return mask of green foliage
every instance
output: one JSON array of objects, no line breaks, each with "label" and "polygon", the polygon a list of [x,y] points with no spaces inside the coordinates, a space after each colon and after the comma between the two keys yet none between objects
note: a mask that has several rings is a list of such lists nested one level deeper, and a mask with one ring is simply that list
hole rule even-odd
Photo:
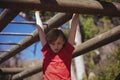
[{"label": "green foliage", "polygon": [[41,11],[41,16],[50,16],[50,17],[56,14],[55,13],[55,12],[43,11]]},{"label": "green foliage", "polygon": [[99,31],[98,34],[104,33],[105,32],[111,29],[111,22],[109,18],[107,17],[103,17],[99,19],[99,22],[103,23],[101,24],[103,25],[98,27]]},{"label": "green foliage", "polygon": [[[116,48],[118,49],[114,49],[116,50],[111,54],[108,55],[106,61],[105,59],[104,63],[100,64],[96,67],[96,71],[97,71],[94,78],[96,79],[92,79],[93,80],[114,80],[116,77],[120,72],[120,47]],[[87,62],[89,59],[88,67],[89,65],[89,71],[88,69],[89,73],[91,72],[94,72],[95,66],[93,70],[93,67],[91,67],[92,63],[91,65],[92,58],[91,57],[94,57],[94,55],[91,55],[94,53],[87,55],[87,57],[90,57],[88,60],[87,58]],[[91,79],[86,79],[86,77],[82,80],[91,80]]]},{"label": "green foliage", "polygon": [[68,38],[69,30],[70,30],[68,26],[67,28],[64,29],[64,33],[67,38]]},{"label": "green foliage", "polygon": [[100,1],[111,2],[120,2],[120,0],[98,0],[96,1]]},{"label": "green foliage", "polygon": [[88,70],[87,71],[88,73],[94,70],[95,66],[93,59],[96,55],[96,53],[92,51],[90,52],[89,53],[84,55],[85,56],[84,59],[86,62],[86,64],[84,65],[86,65]]},{"label": "green foliage", "polygon": [[81,18],[81,22],[83,26],[84,34],[84,40],[85,38],[84,42],[85,41],[93,37],[94,37],[95,27],[93,18],[90,16],[84,16]]},{"label": "green foliage", "polygon": [[106,66],[103,67],[102,65],[100,68],[100,72],[97,77],[98,79],[99,80],[114,80],[115,78],[118,74],[119,72],[120,74],[120,48],[119,48],[117,49],[116,49],[114,53],[108,56],[107,59],[110,61],[108,61]]},{"label": "green foliage", "polygon": [[112,2],[112,0],[97,0],[100,1]]}]

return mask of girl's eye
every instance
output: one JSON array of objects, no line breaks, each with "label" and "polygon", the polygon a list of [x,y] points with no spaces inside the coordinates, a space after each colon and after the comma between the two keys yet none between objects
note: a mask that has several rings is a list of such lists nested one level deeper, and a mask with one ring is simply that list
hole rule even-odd
[{"label": "girl's eye", "polygon": [[61,43],[58,43],[59,46]]},{"label": "girl's eye", "polygon": [[55,45],[55,43],[51,43],[51,45]]}]

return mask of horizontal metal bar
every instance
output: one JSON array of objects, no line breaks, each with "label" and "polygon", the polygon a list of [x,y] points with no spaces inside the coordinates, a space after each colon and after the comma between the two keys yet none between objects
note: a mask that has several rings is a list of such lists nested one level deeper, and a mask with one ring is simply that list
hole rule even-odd
[{"label": "horizontal metal bar", "polygon": [[[11,24],[31,24],[36,25],[36,22],[34,21],[11,21]],[[47,25],[47,23],[45,22],[41,22],[44,24],[42,25]]]},{"label": "horizontal metal bar", "polygon": [[32,36],[32,34],[30,33],[17,33],[5,32],[0,32],[0,35],[6,35],[19,36]]},{"label": "horizontal metal bar", "polygon": [[35,25],[37,23],[34,21],[11,21],[11,24],[31,24]]},{"label": "horizontal metal bar", "polygon": [[0,45],[21,45],[19,43],[15,43],[9,42],[0,42]]},{"label": "horizontal metal bar", "polygon": [[10,52],[7,50],[0,50],[0,52]]}]

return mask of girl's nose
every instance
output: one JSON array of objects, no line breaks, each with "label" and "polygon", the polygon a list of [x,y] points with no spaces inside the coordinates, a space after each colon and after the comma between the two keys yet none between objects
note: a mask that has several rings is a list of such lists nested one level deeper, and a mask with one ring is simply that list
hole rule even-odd
[{"label": "girl's nose", "polygon": [[58,47],[58,45],[55,45],[56,50]]}]

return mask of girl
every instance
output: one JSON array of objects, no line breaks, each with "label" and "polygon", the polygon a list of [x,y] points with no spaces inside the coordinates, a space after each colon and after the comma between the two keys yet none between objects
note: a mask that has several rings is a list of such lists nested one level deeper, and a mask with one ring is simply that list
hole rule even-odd
[{"label": "girl", "polygon": [[36,19],[37,27],[42,46],[43,46],[42,50],[41,50],[44,56],[43,65],[43,79],[46,80],[71,80],[71,73],[70,71],[71,67],[72,53],[74,49],[73,45],[74,45],[75,36],[77,27],[78,19],[79,14],[78,16],[78,14],[74,14],[72,18],[71,27],[68,37],[68,38],[67,40],[64,34],[61,30],[56,28],[52,29],[45,35],[43,26],[41,20],[39,16],[39,12],[37,10],[36,12]]}]

